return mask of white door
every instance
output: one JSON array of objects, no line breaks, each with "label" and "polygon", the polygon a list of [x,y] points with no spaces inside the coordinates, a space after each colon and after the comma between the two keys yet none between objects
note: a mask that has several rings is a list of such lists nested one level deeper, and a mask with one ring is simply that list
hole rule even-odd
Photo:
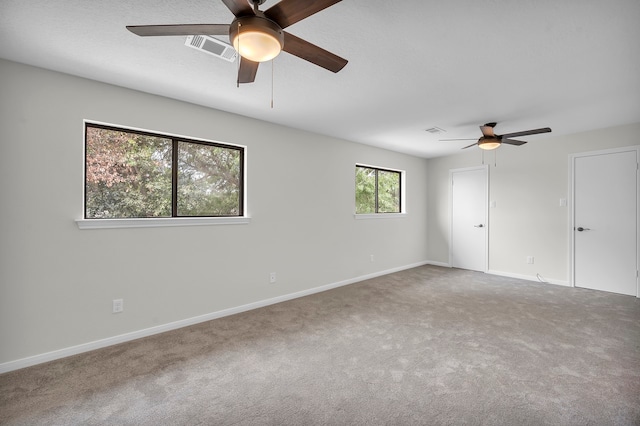
[{"label": "white door", "polygon": [[638,185],[637,180],[638,148],[633,148],[572,155],[573,181],[573,282],[575,286],[630,295],[638,295],[637,283],[638,241]]},{"label": "white door", "polygon": [[488,173],[487,166],[476,168],[450,170],[451,196],[451,211],[452,215],[451,230],[450,263],[452,267],[480,271],[487,271],[487,228]]}]

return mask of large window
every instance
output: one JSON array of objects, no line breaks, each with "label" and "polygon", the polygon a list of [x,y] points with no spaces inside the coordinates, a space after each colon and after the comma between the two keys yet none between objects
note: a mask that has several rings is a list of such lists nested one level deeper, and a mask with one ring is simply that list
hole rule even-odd
[{"label": "large window", "polygon": [[240,147],[183,138],[90,123],[85,123],[85,219],[161,218],[182,217],[227,217],[243,215],[243,181],[244,149]]},{"label": "large window", "polygon": [[402,172],[360,165],[356,165],[356,188],[355,192],[356,206],[356,214],[397,213],[401,213],[401,196]]}]

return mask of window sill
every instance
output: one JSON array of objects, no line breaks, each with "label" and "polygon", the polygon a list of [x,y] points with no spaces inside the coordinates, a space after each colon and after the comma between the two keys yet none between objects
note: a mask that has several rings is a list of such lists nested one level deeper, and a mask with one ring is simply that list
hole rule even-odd
[{"label": "window sill", "polygon": [[250,224],[251,217],[181,217],[179,218],[142,218],[120,219],[77,219],[76,223],[79,229],[99,229],[130,228],[165,227],[184,226],[232,225],[243,224]]},{"label": "window sill", "polygon": [[376,214],[354,214],[354,218],[358,220],[369,219],[393,219],[406,218],[408,214],[404,213],[378,213]]}]

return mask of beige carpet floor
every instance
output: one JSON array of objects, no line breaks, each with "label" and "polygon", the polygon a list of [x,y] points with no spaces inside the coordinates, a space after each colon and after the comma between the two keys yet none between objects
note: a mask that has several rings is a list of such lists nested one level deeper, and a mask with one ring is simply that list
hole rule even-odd
[{"label": "beige carpet floor", "polygon": [[640,425],[640,300],[633,297],[519,280],[462,270],[424,266],[241,314],[0,375],[0,425],[548,425]]}]

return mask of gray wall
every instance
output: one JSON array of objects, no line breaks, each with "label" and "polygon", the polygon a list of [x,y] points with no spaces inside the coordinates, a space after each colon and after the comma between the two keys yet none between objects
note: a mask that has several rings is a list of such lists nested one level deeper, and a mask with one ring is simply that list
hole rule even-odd
[{"label": "gray wall", "polygon": [[[569,245],[570,207],[560,207],[560,199],[569,197],[569,154],[640,144],[640,122],[632,125],[627,125],[564,136],[542,136],[532,137],[529,143],[520,147],[504,146],[495,151],[495,164],[493,152],[485,154],[485,160],[489,165],[489,198],[496,203],[496,208],[489,208],[489,272],[535,280],[538,273],[548,281],[560,284],[569,284]],[[481,150],[467,149],[456,155],[428,160],[428,259],[436,264],[449,264],[449,229],[450,219],[449,196],[449,169],[481,165]],[[526,256],[534,256],[535,264],[526,264]]]},{"label": "gray wall", "polygon": [[[192,319],[305,292],[427,262],[447,265],[449,248],[449,169],[480,165],[480,150],[467,150],[452,156],[426,160],[305,132],[79,78],[0,60],[0,198],[2,202],[0,226],[0,372],[92,347],[92,342],[112,342]],[[82,217],[83,118],[98,121],[248,146],[248,212],[252,219],[250,225],[223,225],[199,227],[79,230],[74,220]],[[490,197],[497,205],[490,210],[489,272],[534,279],[538,273],[551,282],[568,283],[568,207],[559,207],[559,199],[568,197],[568,155],[572,153],[640,144],[640,123],[567,136],[539,137],[523,147],[500,147],[495,168],[492,153],[485,158],[490,162]],[[357,162],[407,171],[407,217],[400,219],[354,220],[354,166]],[[111,299],[124,298],[125,312],[111,315]],[[278,283],[268,285],[268,273],[277,271]],[[524,263],[529,254],[536,259],[534,266]]]},{"label": "gray wall", "polygon": [[[426,160],[305,132],[105,84],[0,60],[0,132],[2,148],[0,159],[0,197],[2,201],[0,276],[0,367],[15,368],[16,361],[220,311],[425,262],[427,258]],[[249,224],[161,228],[79,230],[74,220],[83,217],[83,118],[247,146]],[[405,170],[407,179],[407,216],[399,219],[354,220],[354,164],[361,163]],[[110,310],[113,298],[124,298],[125,312],[113,315]],[[267,283],[271,271],[277,272],[277,284]]]}]

